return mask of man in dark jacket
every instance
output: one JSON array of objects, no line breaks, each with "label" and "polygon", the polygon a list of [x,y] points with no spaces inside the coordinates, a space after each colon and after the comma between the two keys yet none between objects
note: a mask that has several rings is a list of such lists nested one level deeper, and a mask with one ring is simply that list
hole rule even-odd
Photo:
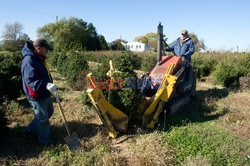
[{"label": "man in dark jacket", "polygon": [[183,56],[187,59],[190,64],[191,62],[191,56],[194,52],[195,51],[195,47],[194,43],[190,37],[189,38],[188,31],[186,30],[182,30],[181,33],[181,37],[180,37],[177,39],[169,46],[164,50],[169,51],[173,51],[176,56]]},{"label": "man in dark jacket", "polygon": [[48,50],[52,51],[54,48],[50,47],[46,40],[42,39],[37,39],[32,45],[30,42],[26,42],[25,46],[23,47],[22,52],[23,58],[21,66],[23,89],[27,98],[33,109],[34,114],[34,118],[28,126],[24,130],[26,134],[29,134],[37,137],[39,143],[46,146],[53,144],[51,140],[50,131],[50,126],[49,119],[52,115],[54,111],[52,100],[50,97],[51,93],[57,89],[57,86],[54,84],[47,65],[45,61]]}]

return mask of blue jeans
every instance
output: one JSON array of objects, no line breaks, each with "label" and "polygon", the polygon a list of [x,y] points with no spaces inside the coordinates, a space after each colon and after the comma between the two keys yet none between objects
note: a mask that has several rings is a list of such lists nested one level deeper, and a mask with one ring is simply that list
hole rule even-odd
[{"label": "blue jeans", "polygon": [[51,139],[50,132],[51,132],[49,119],[52,115],[54,112],[54,110],[52,100],[51,98],[47,98],[49,99],[39,100],[28,100],[32,107],[33,108],[34,118],[26,128],[25,127],[26,132],[28,132],[37,136],[38,142],[43,145],[47,145],[51,144]]}]

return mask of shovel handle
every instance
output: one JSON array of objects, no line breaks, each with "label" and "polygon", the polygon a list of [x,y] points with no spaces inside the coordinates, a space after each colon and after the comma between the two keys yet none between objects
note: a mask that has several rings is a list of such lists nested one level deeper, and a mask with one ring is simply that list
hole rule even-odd
[{"label": "shovel handle", "polygon": [[62,107],[60,103],[57,103],[58,106],[64,122],[64,126],[65,125],[68,135],[70,135],[70,132],[68,127],[66,123],[67,123],[65,116],[63,112]]},{"label": "shovel handle", "polygon": [[69,136],[70,136],[70,131],[67,125],[67,122],[65,116],[63,112],[62,105],[61,107],[60,101],[58,96],[58,92],[57,90],[55,94],[52,95],[56,98],[56,100],[57,104],[63,119],[65,127]]}]

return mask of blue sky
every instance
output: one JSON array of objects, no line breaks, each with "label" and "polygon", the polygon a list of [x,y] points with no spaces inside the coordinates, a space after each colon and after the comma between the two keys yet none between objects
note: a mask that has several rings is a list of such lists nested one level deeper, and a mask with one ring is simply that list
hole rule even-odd
[{"label": "blue sky", "polygon": [[104,36],[108,42],[121,38],[128,41],[132,41],[135,37],[146,34],[150,32],[156,32],[158,23],[161,22],[164,27],[164,33],[169,38],[168,43],[179,37],[181,29],[186,29],[190,32],[195,33],[199,39],[203,39],[209,50],[231,50],[236,51],[237,45],[240,51],[250,51],[250,0],[206,0],[202,1],[194,0],[185,1],[161,0],[85,0],[38,0],[0,0],[0,35],[2,35],[6,23],[20,22],[24,27],[23,32],[29,35],[33,41],[36,37],[36,32],[37,28],[56,21],[56,17],[61,18],[67,18],[72,17],[80,18],[89,23],[93,23],[98,33]]}]

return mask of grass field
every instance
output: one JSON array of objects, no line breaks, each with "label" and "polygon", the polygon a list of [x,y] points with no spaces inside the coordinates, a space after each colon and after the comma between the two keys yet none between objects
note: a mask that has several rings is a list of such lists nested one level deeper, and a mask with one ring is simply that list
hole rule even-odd
[{"label": "grass field", "polygon": [[39,146],[32,137],[26,136],[22,132],[25,127],[33,118],[32,111],[24,96],[14,101],[5,102],[4,104],[8,111],[9,129],[5,136],[5,140],[0,146],[0,161],[1,165],[137,165],[135,166],[153,165],[250,165],[250,91],[235,91],[216,86],[213,83],[209,78],[202,82],[198,82],[196,93],[187,111],[174,116],[167,117],[166,126],[163,126],[163,120],[161,120],[155,130],[142,134],[139,130],[130,132],[115,139],[108,138],[104,131],[104,128],[97,114],[90,108],[81,104],[79,97],[82,92],[72,90],[66,83],[65,79],[60,76],[54,69],[52,72],[55,82],[60,88],[60,96],[67,120],[69,121],[69,127],[74,131],[78,133],[83,148],[74,152],[70,152],[63,139],[67,136],[60,113],[55,104],[55,112],[50,121],[52,126],[52,138],[58,142],[56,146],[47,148]]}]

